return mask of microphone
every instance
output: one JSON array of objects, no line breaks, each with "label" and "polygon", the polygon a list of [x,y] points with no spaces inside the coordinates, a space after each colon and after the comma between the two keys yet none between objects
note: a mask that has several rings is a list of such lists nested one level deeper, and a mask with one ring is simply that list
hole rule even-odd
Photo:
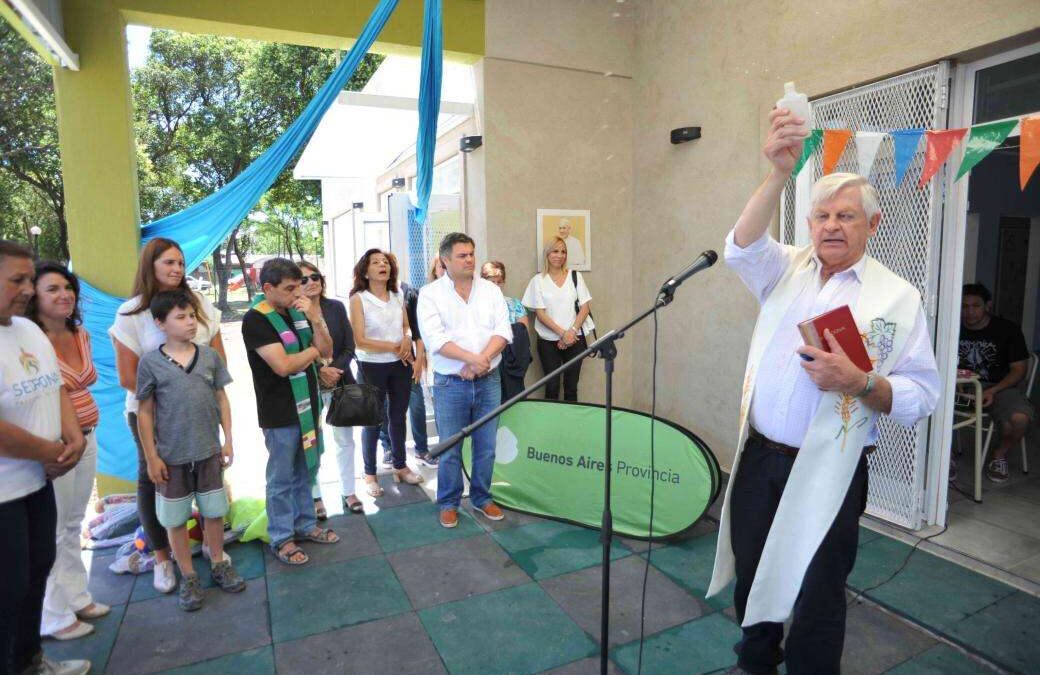
[{"label": "microphone", "polygon": [[718,259],[717,253],[713,250],[706,250],[699,256],[688,266],[680,272],[669,279],[663,284],[659,292],[658,301],[660,303],[666,304],[672,300],[676,289],[680,285],[691,276],[699,272],[712,266]]}]

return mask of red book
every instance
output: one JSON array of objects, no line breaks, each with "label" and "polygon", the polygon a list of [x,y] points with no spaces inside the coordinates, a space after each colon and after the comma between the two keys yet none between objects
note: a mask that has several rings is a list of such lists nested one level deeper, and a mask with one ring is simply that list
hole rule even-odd
[{"label": "red book", "polygon": [[864,372],[870,372],[873,368],[864,343],[850,309],[846,304],[798,324],[798,328],[806,344],[828,352],[832,351],[824,337],[824,331],[828,329],[852,362]]}]

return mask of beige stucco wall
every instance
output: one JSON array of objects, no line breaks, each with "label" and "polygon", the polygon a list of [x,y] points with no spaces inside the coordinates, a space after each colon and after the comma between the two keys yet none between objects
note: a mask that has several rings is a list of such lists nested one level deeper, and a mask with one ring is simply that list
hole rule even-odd
[{"label": "beige stucco wall", "polygon": [[[668,270],[677,269],[706,247],[722,251],[724,237],[768,167],[760,152],[766,114],[781,93],[783,80],[795,80],[799,89],[814,97],[951,57],[1040,27],[1040,3],[1035,0],[995,0],[982,5],[964,0],[926,0],[915,2],[687,2],[644,0],[634,3],[636,29],[634,81],[634,210],[641,234],[655,253],[654,264],[636,261],[633,267],[633,296],[640,299],[652,293]],[[757,312],[757,303],[723,264],[687,283],[663,317],[659,390],[661,413],[693,429],[709,443],[725,468],[731,464],[744,360]],[[703,139],[676,148],[666,141],[669,128],[697,124],[703,127]],[[642,367],[635,370],[634,397],[637,407],[649,405],[649,379]],[[645,350],[634,357],[642,365],[650,358]]]},{"label": "beige stucco wall", "polygon": [[[625,74],[631,71],[631,19],[612,16],[619,4],[612,0],[595,0],[568,2],[489,0],[486,5],[487,56],[477,70],[480,90],[484,146],[468,158],[467,170],[477,174],[482,167],[485,191],[482,205],[476,197],[467,214],[469,231],[486,234],[488,257],[502,260],[507,266],[507,294],[519,298],[536,268],[535,212],[537,208],[591,209],[593,229],[593,268],[584,276],[593,297],[593,312],[598,326],[617,326],[631,310],[632,265],[627,245],[630,240],[632,172],[632,80]],[[616,403],[627,406],[631,401],[633,340],[623,342],[615,379]],[[601,401],[603,374],[601,361],[587,361],[583,366],[579,395],[585,401]],[[527,377],[532,381],[542,374],[537,358]]]},{"label": "beige stucco wall", "polygon": [[[471,197],[474,230],[486,234],[490,254],[510,265],[509,293],[518,295],[534,268],[535,208],[592,208],[595,231],[594,271],[588,276],[599,326],[612,327],[651,302],[660,283],[708,247],[722,252],[723,238],[768,167],[759,154],[766,114],[787,80],[795,79],[801,91],[817,96],[1001,43],[1040,27],[1040,1],[996,0],[981,5],[965,0],[818,2],[638,0],[487,0],[485,59],[477,68],[485,146],[470,161],[485,191]],[[758,306],[736,277],[721,264],[684,285],[674,304],[662,313],[658,389],[659,413],[690,428],[708,442],[725,468],[732,462],[740,381]],[[618,403],[650,408],[649,328],[636,330],[620,344]],[[589,362],[583,372],[581,398],[599,401],[600,363]],[[669,144],[670,129],[690,125],[702,126],[702,139],[679,146]]]}]

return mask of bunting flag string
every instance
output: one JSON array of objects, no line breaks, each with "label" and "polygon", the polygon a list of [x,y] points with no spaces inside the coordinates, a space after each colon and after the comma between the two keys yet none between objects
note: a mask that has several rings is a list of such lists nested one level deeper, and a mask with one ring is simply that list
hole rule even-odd
[{"label": "bunting flag string", "polygon": [[925,137],[924,160],[917,184],[919,188],[925,187],[949,159],[960,143],[967,137],[961,162],[954,180],[960,180],[993,151],[1004,143],[1020,124],[1020,186],[1023,191],[1040,164],[1040,116],[985,123],[963,128],[930,130],[921,128],[898,129],[887,131],[855,131],[844,129],[812,129],[804,144],[802,153],[794,169],[794,176],[799,173],[811,157],[822,147],[821,169],[824,176],[834,172],[851,142],[855,138],[857,168],[861,176],[871,175],[877,155],[885,137],[889,136],[893,139],[894,182],[897,187],[902,184],[911,164],[919,151],[921,137]]}]

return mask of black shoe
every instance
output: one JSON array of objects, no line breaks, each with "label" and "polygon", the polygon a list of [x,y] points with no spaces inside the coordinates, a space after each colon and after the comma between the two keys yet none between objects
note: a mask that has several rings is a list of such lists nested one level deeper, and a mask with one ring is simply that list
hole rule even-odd
[{"label": "black shoe", "polygon": [[180,584],[178,605],[181,609],[188,612],[195,611],[201,608],[203,603],[203,594],[200,581],[197,574],[191,574],[183,577]]},{"label": "black shoe", "polygon": [[428,452],[418,453],[415,456],[418,463],[422,466],[430,468],[435,468],[438,466],[439,458],[430,456]]}]

